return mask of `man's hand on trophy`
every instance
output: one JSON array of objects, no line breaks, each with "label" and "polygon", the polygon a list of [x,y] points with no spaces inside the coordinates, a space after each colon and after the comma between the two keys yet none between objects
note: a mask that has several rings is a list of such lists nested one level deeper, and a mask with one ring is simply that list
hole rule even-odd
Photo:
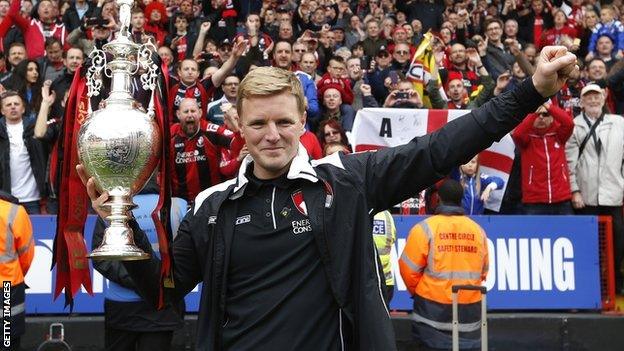
[{"label": "man's hand on trophy", "polygon": [[106,218],[110,215],[110,211],[107,211],[108,207],[101,207],[107,201],[109,196],[108,192],[106,192],[99,194],[96,188],[95,181],[93,177],[88,177],[85,169],[83,165],[77,165],[76,170],[82,182],[85,186],[93,208],[96,212],[101,218]]}]

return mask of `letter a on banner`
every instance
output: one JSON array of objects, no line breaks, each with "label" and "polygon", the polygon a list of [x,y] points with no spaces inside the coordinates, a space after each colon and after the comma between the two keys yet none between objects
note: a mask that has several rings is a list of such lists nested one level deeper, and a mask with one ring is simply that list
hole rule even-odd
[{"label": "letter a on banner", "polygon": [[381,137],[391,138],[392,136],[391,118],[383,118],[381,122],[380,130],[379,135]]}]

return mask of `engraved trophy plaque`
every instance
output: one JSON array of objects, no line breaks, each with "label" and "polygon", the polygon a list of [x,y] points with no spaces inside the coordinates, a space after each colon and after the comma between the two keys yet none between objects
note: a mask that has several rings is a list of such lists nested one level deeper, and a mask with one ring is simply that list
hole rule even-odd
[{"label": "engraved trophy plaque", "polygon": [[[111,222],[104,234],[102,244],[88,256],[93,259],[120,260],[138,260],[150,258],[148,254],[144,252],[134,244],[133,233],[127,223],[129,219],[127,212],[136,206],[132,200],[132,196],[141,190],[154,171],[161,157],[161,137],[158,125],[154,117],[154,94],[158,78],[158,68],[152,60],[152,55],[157,49],[150,43],[138,45],[129,37],[130,13],[134,0],[115,0],[119,6],[120,28],[117,38],[90,53],[91,65],[86,72],[88,97],[99,95],[104,74],[111,79],[110,95],[105,101],[104,107],[89,113],[79,132],[77,148],[80,161],[89,176],[94,178],[98,192],[109,192],[109,200],[101,206],[110,208],[110,214],[106,219]],[[151,90],[151,99],[147,112],[137,108],[138,104],[131,94],[132,79],[135,74],[140,74],[140,80],[144,89]]]}]

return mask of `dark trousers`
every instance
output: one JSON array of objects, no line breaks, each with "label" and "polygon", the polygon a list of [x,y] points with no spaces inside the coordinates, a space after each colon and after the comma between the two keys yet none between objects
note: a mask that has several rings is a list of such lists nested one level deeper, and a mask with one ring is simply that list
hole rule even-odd
[{"label": "dark trousers", "polygon": [[574,211],[569,200],[561,202],[553,203],[524,203],[523,205],[524,213],[528,215],[573,215]]},{"label": "dark trousers", "polygon": [[24,202],[20,203],[25,209],[28,214],[40,214],[41,212],[40,203],[37,199],[37,201]]},{"label": "dark trousers", "polygon": [[620,293],[623,287],[624,280],[621,269],[622,261],[624,254],[624,225],[623,210],[622,206],[587,206],[577,211],[578,214],[589,215],[604,215],[612,217],[614,259],[615,273],[615,283],[616,293]]},{"label": "dark trousers", "polygon": [[171,349],[171,343],[173,336],[173,331],[142,332],[130,331],[113,329],[107,327],[105,330],[105,350],[110,351],[167,351]]}]

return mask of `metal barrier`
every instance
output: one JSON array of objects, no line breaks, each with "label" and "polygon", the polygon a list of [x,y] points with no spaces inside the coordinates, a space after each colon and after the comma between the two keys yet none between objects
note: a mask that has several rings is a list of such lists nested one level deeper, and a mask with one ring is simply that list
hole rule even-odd
[{"label": "metal barrier", "polygon": [[602,307],[603,311],[613,311],[615,308],[615,272],[613,252],[613,235],[612,218],[609,216],[598,216],[599,255],[600,263],[600,278]]}]

